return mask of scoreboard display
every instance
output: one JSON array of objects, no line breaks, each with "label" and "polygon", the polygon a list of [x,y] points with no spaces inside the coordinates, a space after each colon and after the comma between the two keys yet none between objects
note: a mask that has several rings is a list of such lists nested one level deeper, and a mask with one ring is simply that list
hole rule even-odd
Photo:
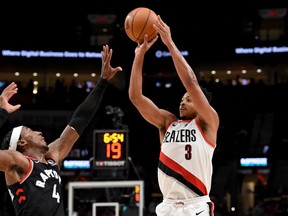
[{"label": "scoreboard display", "polygon": [[126,169],[128,165],[128,130],[93,130],[93,169],[112,169],[110,168]]}]

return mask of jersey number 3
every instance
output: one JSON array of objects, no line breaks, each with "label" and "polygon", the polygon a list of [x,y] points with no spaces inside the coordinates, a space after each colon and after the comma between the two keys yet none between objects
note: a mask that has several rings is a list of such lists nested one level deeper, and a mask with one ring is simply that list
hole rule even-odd
[{"label": "jersey number 3", "polygon": [[192,146],[188,144],[185,146],[185,151],[186,151],[185,155],[185,159],[187,160],[191,160],[192,156]]}]

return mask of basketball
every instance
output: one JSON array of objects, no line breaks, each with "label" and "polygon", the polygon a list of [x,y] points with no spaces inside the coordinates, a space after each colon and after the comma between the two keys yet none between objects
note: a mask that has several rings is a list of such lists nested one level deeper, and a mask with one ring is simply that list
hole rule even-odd
[{"label": "basketball", "polygon": [[124,25],[126,33],[131,40],[137,43],[143,43],[145,34],[149,35],[148,36],[148,41],[150,41],[155,38],[158,33],[154,28],[153,25],[156,22],[157,18],[157,14],[152,10],[148,8],[144,7],[138,7],[129,12],[125,19]]}]

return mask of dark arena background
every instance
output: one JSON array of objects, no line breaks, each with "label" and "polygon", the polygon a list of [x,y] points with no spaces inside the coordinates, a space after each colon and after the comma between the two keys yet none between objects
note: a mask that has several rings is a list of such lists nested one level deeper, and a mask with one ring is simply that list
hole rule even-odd
[{"label": "dark arena background", "polygon": [[[130,40],[126,34],[123,26],[126,15],[135,7],[147,7],[155,11],[170,27],[174,41],[198,76],[200,84],[212,92],[212,106],[219,112],[220,122],[217,144],[213,160],[214,166],[212,188],[210,195],[215,204],[215,216],[248,215],[257,207],[260,200],[267,215],[287,215],[288,207],[288,126],[287,101],[288,85],[288,2],[284,0],[258,0],[252,1],[240,0],[220,2],[216,1],[188,1],[136,0],[119,1],[55,2],[33,3],[33,7],[23,2],[12,5],[1,3],[0,24],[0,91],[13,80],[19,85],[19,92],[10,103],[22,103],[21,109],[11,115],[0,131],[0,140],[12,127],[22,123],[35,130],[42,131],[47,143],[57,138],[68,122],[73,112],[94,86],[100,74],[102,45],[107,44],[113,49],[112,66],[121,66],[124,70],[118,73],[108,87],[99,110],[91,123],[77,142],[70,154],[63,163],[62,180],[65,185],[65,205],[69,216],[75,215],[82,216],[95,215],[99,216],[124,215],[155,216],[155,206],[162,200],[157,180],[157,169],[160,144],[157,128],[147,123],[140,115],[128,98],[128,89],[130,74],[136,43]],[[169,110],[178,115],[178,109],[181,98],[185,91],[180,82],[169,54],[159,38],[145,58],[143,73],[144,84],[143,92],[161,108]],[[14,215],[9,195],[5,184],[4,174],[0,172],[0,215]],[[110,141],[117,139],[116,144]]]}]

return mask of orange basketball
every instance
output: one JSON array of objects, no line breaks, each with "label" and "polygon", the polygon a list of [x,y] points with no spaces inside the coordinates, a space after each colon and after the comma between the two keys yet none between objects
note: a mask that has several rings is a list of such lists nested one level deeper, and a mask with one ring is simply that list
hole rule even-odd
[{"label": "orange basketball", "polygon": [[150,41],[159,33],[154,29],[153,24],[157,21],[157,17],[156,13],[152,10],[148,8],[142,7],[138,7],[129,12],[125,19],[124,25],[126,33],[131,40],[137,43],[142,43],[144,40],[144,35],[147,34],[148,36],[148,41]]}]

